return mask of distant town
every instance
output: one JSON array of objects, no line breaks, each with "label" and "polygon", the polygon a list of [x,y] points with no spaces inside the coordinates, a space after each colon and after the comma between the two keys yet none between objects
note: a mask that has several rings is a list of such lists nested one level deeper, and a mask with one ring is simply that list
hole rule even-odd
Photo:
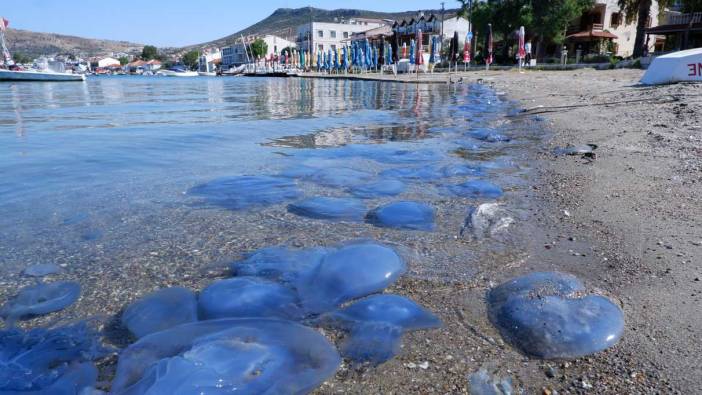
[{"label": "distant town", "polygon": [[618,0],[577,1],[562,0],[577,3],[572,15],[560,15],[568,21],[566,30],[549,28],[538,23],[544,16],[532,11],[531,15],[521,12],[515,21],[505,21],[498,16],[507,12],[506,5],[460,1],[461,8],[430,12],[416,11],[412,17],[400,19],[352,18],[335,17],[332,21],[316,21],[311,7],[309,22],[274,33],[241,35],[225,46],[205,46],[183,50],[165,50],[149,45],[133,52],[112,52],[86,57],[79,53],[63,54],[47,54],[35,59],[16,51],[11,58],[16,67],[35,68],[39,67],[62,68],[74,73],[103,75],[122,74],[145,75],[180,73],[184,75],[234,75],[253,71],[268,73],[384,71],[390,69],[394,72],[431,71],[479,65],[541,67],[570,64],[613,66],[620,64],[631,67],[634,58],[646,62],[649,55],[702,46],[702,12],[685,12],[689,8],[679,1],[659,12],[658,2],[653,1],[645,19],[621,7]]}]

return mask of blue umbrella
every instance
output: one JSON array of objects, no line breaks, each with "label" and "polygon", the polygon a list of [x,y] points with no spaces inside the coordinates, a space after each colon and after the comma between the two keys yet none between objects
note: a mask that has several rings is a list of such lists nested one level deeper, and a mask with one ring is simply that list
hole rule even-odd
[{"label": "blue umbrella", "polygon": [[339,68],[339,64],[338,53],[335,49],[333,52],[333,60],[334,68],[337,69]]},{"label": "blue umbrella", "polygon": [[373,50],[374,58],[374,64],[375,68],[377,68],[379,64],[379,50],[377,46],[374,46],[374,52]]},{"label": "blue umbrella", "polygon": [[332,53],[331,49],[328,50],[327,61],[327,66],[328,70],[331,70],[332,66],[333,59],[332,58]]},{"label": "blue umbrella", "polygon": [[321,54],[318,50],[317,55],[317,60],[316,65],[318,73],[319,72],[321,68]]},{"label": "blue umbrella", "polygon": [[431,40],[430,49],[430,54],[429,63],[431,64],[435,63],[434,48],[436,44],[436,39],[435,41],[436,36],[432,36]]},{"label": "blue umbrella", "polygon": [[347,49],[348,48],[344,47],[342,49],[342,60],[343,58],[342,67],[345,70],[349,69],[348,68],[348,62],[347,53]]},{"label": "blue umbrella", "polygon": [[409,56],[410,64],[414,65],[415,63],[415,48],[416,46],[415,41],[413,38],[410,43],[410,54]]}]

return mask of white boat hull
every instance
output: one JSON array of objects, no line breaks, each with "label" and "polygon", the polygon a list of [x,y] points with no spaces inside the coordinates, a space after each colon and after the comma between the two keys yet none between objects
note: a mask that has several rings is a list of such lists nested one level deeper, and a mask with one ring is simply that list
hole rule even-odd
[{"label": "white boat hull", "polygon": [[0,70],[0,81],[85,81],[85,76],[80,74],[61,73],[37,71],[22,71]]},{"label": "white boat hull", "polygon": [[199,77],[200,76],[204,76],[213,77],[217,75],[216,72],[198,72]]},{"label": "white boat hull", "polygon": [[157,74],[169,77],[194,77],[198,76],[198,73],[194,71],[190,71],[178,72],[170,70],[162,70],[157,73]]},{"label": "white boat hull", "polygon": [[680,82],[702,82],[702,48],[697,48],[693,49],[680,51],[656,57],[649,66],[646,72],[640,81],[643,84],[649,85],[666,84]]}]

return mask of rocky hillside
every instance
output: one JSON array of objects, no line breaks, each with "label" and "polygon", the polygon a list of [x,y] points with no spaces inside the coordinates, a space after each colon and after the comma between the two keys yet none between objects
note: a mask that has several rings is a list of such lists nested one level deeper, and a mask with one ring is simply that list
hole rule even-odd
[{"label": "rocky hillside", "polygon": [[[221,47],[233,43],[242,35],[251,35],[274,34],[283,37],[294,38],[298,26],[308,22],[312,19],[318,22],[331,22],[336,19],[365,18],[386,19],[395,20],[413,17],[417,15],[417,10],[410,11],[389,13],[354,9],[345,9],[327,10],[309,7],[295,9],[285,8],[278,9],[269,16],[259,22],[231,35],[209,42],[191,46],[186,49],[210,46],[216,46]],[[445,17],[454,16],[457,10],[445,10]],[[433,13],[440,14],[441,10],[422,10],[427,14]]]},{"label": "rocky hillside", "polygon": [[14,29],[9,29],[6,33],[6,38],[9,49],[13,53],[19,53],[33,57],[37,57],[42,55],[71,54],[78,56],[86,57],[107,54],[114,52],[136,53],[142,51],[143,45],[129,42],[93,39],[49,33],[43,33]]}]

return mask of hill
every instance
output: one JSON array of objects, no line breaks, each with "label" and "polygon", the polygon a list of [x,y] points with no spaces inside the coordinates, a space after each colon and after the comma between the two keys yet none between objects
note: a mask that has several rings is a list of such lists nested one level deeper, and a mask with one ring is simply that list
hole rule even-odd
[{"label": "hill", "polygon": [[13,29],[8,29],[6,33],[7,44],[12,53],[20,53],[33,57],[37,57],[42,55],[71,54],[83,57],[87,57],[107,54],[114,52],[136,53],[142,51],[143,45],[129,42],[98,39],[92,39],[58,34],[34,32],[25,30]]},{"label": "hill", "polygon": [[[417,15],[417,10],[398,12],[382,12],[354,9],[343,9],[327,10],[310,7],[304,7],[295,9],[287,8],[279,8],[266,18],[242,30],[225,37],[205,43],[189,46],[183,49],[189,49],[213,46],[221,47],[232,44],[243,35],[255,35],[274,34],[294,41],[297,27],[312,20],[319,22],[332,22],[336,19],[366,18],[395,20],[408,19]],[[445,17],[455,16],[457,9],[444,11]],[[442,10],[422,10],[426,14],[434,13],[439,15]]]}]

